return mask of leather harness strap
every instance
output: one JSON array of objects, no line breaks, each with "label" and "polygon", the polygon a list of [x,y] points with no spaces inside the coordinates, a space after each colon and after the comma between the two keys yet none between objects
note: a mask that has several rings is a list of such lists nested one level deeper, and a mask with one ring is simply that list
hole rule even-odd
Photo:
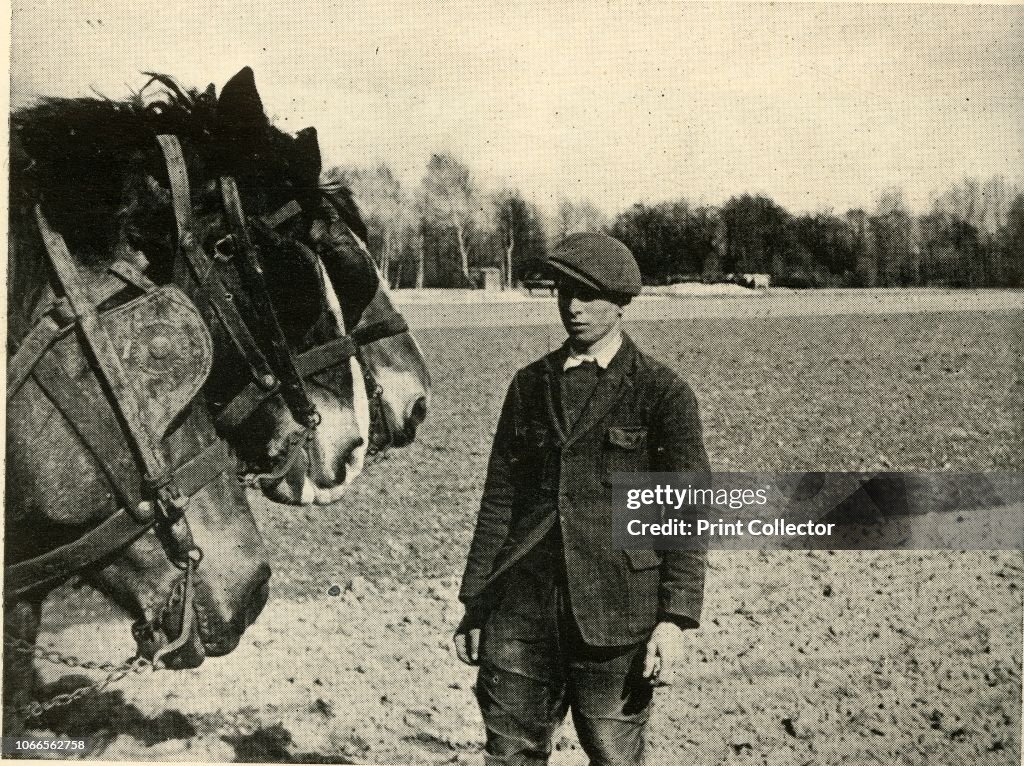
[{"label": "leather harness strap", "polygon": [[83,536],[32,559],[6,567],[4,574],[4,601],[8,602],[35,589],[59,584],[75,574],[102,561],[113,553],[132,543],[152,528],[156,523],[155,517],[147,522],[139,522],[126,509],[121,508]]},{"label": "leather harness strap", "polygon": [[[409,330],[402,314],[394,312],[381,321],[356,327],[351,333],[316,346],[296,355],[288,344],[267,291],[250,228],[255,228],[261,238],[276,247],[284,246],[284,240],[273,231],[302,212],[301,206],[294,199],[267,216],[250,219],[245,215],[236,180],[228,175],[220,178],[221,198],[226,215],[234,233],[236,251],[228,258],[234,263],[245,288],[244,295],[229,297],[214,270],[215,264],[201,248],[193,231],[192,199],[189,187],[187,167],[179,140],[174,135],[159,135],[158,140],[165,157],[179,236],[180,261],[185,260],[198,289],[193,296],[199,305],[209,304],[250,368],[251,378],[242,389],[215,417],[217,427],[228,430],[236,429],[272,396],[280,394],[298,423],[314,429],[320,418],[305,388],[304,378],[340,365],[359,353],[360,347]],[[293,242],[315,261],[319,259],[302,242]]]},{"label": "leather harness strap", "polygon": [[277,229],[287,221],[294,217],[302,212],[302,208],[297,201],[291,200],[283,206],[273,213],[264,216],[260,219],[265,226],[271,230]]},{"label": "leather harness strap", "polygon": [[61,317],[67,321],[59,321],[52,315],[57,312],[52,307],[35,325],[19,346],[17,351],[7,364],[7,397],[9,398],[15,394],[31,373],[35,366],[54,342],[71,329],[73,318]]},{"label": "leather harness strap", "polygon": [[[4,567],[5,603],[33,590],[58,584],[81,570],[100,564],[157,525],[164,530],[169,557],[176,564],[194,561],[197,552],[182,511],[185,501],[228,470],[232,459],[226,443],[219,439],[169,472],[159,444],[146,425],[138,392],[132,387],[97,308],[130,285],[147,294],[158,288],[131,264],[121,261],[113,263],[94,285],[85,283],[60,234],[52,230],[37,204],[37,224],[65,297],[56,301],[21,344],[9,367],[7,399],[12,399],[30,375],[95,460],[117,496],[115,501],[121,506],[115,513],[75,540],[36,557]],[[50,350],[76,326],[93,359],[88,376],[75,380],[65,369],[59,354]],[[96,408],[96,402],[107,401],[109,409]]]},{"label": "leather harness strap", "polygon": [[[304,378],[345,362],[351,357],[358,355],[360,347],[409,331],[408,325],[403,315],[396,311],[391,311],[385,318],[373,323],[360,323],[347,335],[332,340],[301,353],[295,361],[300,376]],[[271,215],[258,219],[257,226],[263,236],[276,245],[282,245],[281,239],[272,229],[275,221],[278,225],[292,217],[299,211],[298,204],[293,201]],[[293,244],[304,252],[315,263],[319,257],[307,246],[299,241]]]},{"label": "leather harness strap", "polygon": [[146,425],[138,397],[132,387],[109,336],[99,322],[97,311],[89,299],[76,264],[69,253],[62,237],[51,229],[38,204],[35,213],[41,235],[55,272],[78,323],[82,336],[97,362],[97,374],[103,376],[113,398],[115,407],[127,426],[126,430],[145,473],[146,481],[159,488],[167,484],[170,479],[162,452]]},{"label": "leather harness strap", "polygon": [[350,333],[358,346],[368,345],[383,339],[409,331],[409,327],[404,317],[396,311],[390,313],[386,318],[372,323],[360,324]]},{"label": "leather harness strap", "polygon": [[[20,388],[31,373],[37,363],[54,343],[73,329],[76,318],[67,298],[60,298],[55,300],[20,343],[14,355],[9,359],[7,369],[7,399],[11,398]],[[110,273],[101,278],[99,283],[88,287],[94,305],[101,305],[118,293],[128,284],[145,291],[154,287],[153,283],[127,262],[118,261],[107,267]]]},{"label": "leather harness strap", "polygon": [[179,140],[175,135],[158,135],[157,138],[167,166],[177,230],[180,257],[175,262],[176,280],[181,284],[194,284],[193,298],[200,307],[208,305],[249,367],[250,379],[243,388],[215,417],[217,427],[230,431],[237,428],[259,408],[265,401],[279,392],[280,384],[258,343],[240,314],[238,306],[250,307],[244,296],[229,296],[221,279],[215,271],[215,264],[198,243],[193,228],[192,204],[186,163]]},{"label": "leather harness strap", "polygon": [[263,391],[267,391],[271,395],[277,391],[279,384],[258,343],[253,337],[247,324],[240,315],[236,302],[246,303],[243,296],[229,296],[223,283],[215,272],[215,264],[198,243],[193,227],[192,205],[186,165],[180,143],[174,135],[159,135],[157,138],[162,150],[171,186],[171,194],[177,227],[179,252],[184,257],[175,260],[176,281],[180,284],[194,284],[192,296],[199,307],[210,306],[248,366],[252,380]]},{"label": "leather harness strap", "polygon": [[[141,520],[124,508],[120,509],[91,530],[75,540],[34,558],[6,567],[4,574],[4,601],[8,602],[33,590],[59,584],[80,571],[101,563],[112,554],[133,543],[157,524],[155,515],[146,520]],[[185,496],[191,497],[226,470],[231,458],[226,443],[218,439],[204,450],[174,471],[175,484]]]},{"label": "leather harness strap", "polygon": [[227,443],[221,439],[216,439],[202,451],[176,468],[173,473],[175,484],[184,496],[191,497],[204,487],[226,472],[232,463],[232,458]]},{"label": "leather harness strap", "polygon": [[221,195],[227,216],[241,249],[234,260],[253,307],[254,329],[261,335],[264,342],[262,347],[270,358],[271,365],[278,375],[281,385],[281,394],[296,420],[304,426],[309,427],[319,420],[316,410],[307,393],[301,376],[297,370],[295,360],[281,326],[267,290],[262,271],[251,239],[238,188],[234,178],[226,176],[220,178]]},{"label": "leather harness strap", "polygon": [[358,354],[359,347],[405,332],[409,329],[404,317],[396,312],[384,320],[356,327],[351,333],[311,349],[299,355],[297,359],[297,366],[300,374],[304,377],[321,372],[335,366]]},{"label": "leather harness strap", "polygon": [[[96,408],[96,396],[83,396],[82,385],[71,378],[60,363],[51,353],[40,359],[33,374],[33,378],[54,406],[68,422],[92,455],[112,485],[119,497],[119,501],[134,512],[141,507],[143,479],[138,469],[135,457],[109,412]],[[99,388],[94,378],[90,383],[90,388]]]},{"label": "leather harness strap", "polygon": [[180,240],[190,233],[190,228],[192,217],[192,203],[187,168],[179,141],[175,135],[162,134],[157,136],[157,140],[161,147],[167,169],[172,195],[172,203],[177,225]]}]

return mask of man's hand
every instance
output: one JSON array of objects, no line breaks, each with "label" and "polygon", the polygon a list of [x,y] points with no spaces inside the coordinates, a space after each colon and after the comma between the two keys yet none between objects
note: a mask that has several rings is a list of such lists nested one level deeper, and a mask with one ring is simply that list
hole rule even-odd
[{"label": "man's hand", "polygon": [[682,654],[683,642],[683,631],[676,623],[669,621],[661,621],[655,628],[647,644],[643,675],[653,686],[671,686],[673,670],[678,666]]},{"label": "man's hand", "polygon": [[463,663],[474,666],[479,663],[479,656],[481,629],[477,628],[461,629],[455,634],[454,639],[455,646],[458,657]]}]

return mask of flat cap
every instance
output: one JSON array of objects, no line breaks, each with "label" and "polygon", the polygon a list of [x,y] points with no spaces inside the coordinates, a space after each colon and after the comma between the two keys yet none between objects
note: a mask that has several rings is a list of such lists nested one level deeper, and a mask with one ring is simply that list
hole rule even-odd
[{"label": "flat cap", "polygon": [[556,245],[546,262],[547,267],[596,290],[601,293],[616,296],[634,297],[640,295],[642,284],[640,271],[635,259],[627,247],[617,239],[597,232],[580,232],[568,236]]}]

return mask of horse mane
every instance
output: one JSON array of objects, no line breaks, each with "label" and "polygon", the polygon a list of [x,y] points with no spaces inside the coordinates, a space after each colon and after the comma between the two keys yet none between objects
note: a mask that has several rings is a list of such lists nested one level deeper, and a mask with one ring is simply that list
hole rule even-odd
[{"label": "horse mane", "polygon": [[[106,97],[47,98],[12,113],[10,159],[9,321],[8,338],[17,340],[28,330],[23,326],[48,279],[47,263],[35,223],[33,208],[39,202],[52,227],[63,235],[72,253],[86,266],[101,266],[115,257],[114,248],[127,232],[130,245],[147,253],[158,245],[173,250],[174,220],[170,210],[169,179],[155,136],[174,133],[183,144],[190,177],[196,182],[231,174],[248,194],[246,205],[251,214],[265,214],[294,198],[311,217],[319,212],[325,198],[331,200],[348,227],[365,240],[367,230],[349,189],[339,184],[323,190],[319,182],[321,163],[315,128],[308,128],[292,136],[273,126],[266,117],[250,71],[246,67],[225,87],[219,100],[212,84],[202,91],[182,87],[171,76],[145,72],[149,79],[141,89],[120,102]],[[164,191],[153,188],[147,177],[155,179]],[[145,98],[154,85],[160,90]]]},{"label": "horse mane", "polygon": [[111,258],[111,248],[130,203],[126,204],[126,180],[131,163],[137,162],[158,129],[185,131],[198,124],[200,94],[189,96],[180,90],[146,106],[139,91],[123,102],[104,98],[43,98],[34,105],[14,111],[11,117],[9,270],[8,287],[8,342],[17,342],[27,331],[27,321],[49,276],[47,261],[35,224],[34,207],[39,203],[52,226],[62,234],[75,256],[85,265],[98,265]]}]

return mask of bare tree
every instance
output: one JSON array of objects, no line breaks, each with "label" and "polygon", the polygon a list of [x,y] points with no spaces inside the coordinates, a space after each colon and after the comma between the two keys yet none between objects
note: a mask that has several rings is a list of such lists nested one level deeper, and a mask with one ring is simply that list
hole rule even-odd
[{"label": "bare tree", "polygon": [[464,279],[469,283],[469,235],[474,222],[479,219],[483,208],[468,166],[449,153],[438,153],[431,156],[423,183],[423,217],[432,225],[451,229],[455,232],[460,259],[461,271]]},{"label": "bare tree", "polygon": [[403,247],[417,223],[418,215],[412,200],[388,165],[382,163],[372,168],[336,169],[328,173],[328,180],[343,180],[351,189],[367,224],[370,240],[367,244],[377,258],[383,276],[391,283],[393,265],[399,264]]},{"label": "bare tree", "polygon": [[506,190],[496,194],[493,200],[496,233],[501,244],[503,281],[506,287],[513,287],[517,277],[523,278],[530,263],[539,263],[544,257],[546,253],[544,234],[539,215],[535,207],[524,199],[519,191]]},{"label": "bare tree", "polygon": [[895,187],[883,191],[879,196],[876,207],[876,212],[869,220],[876,256],[878,285],[886,287],[913,284],[917,282],[920,271],[919,257],[914,251],[913,224],[905,202],[905,197],[902,188]]},{"label": "bare tree", "polygon": [[609,221],[606,215],[589,200],[583,200],[573,201],[563,197],[559,202],[554,224],[551,228],[556,239],[561,239],[571,234],[586,231],[598,231],[609,226]]}]

